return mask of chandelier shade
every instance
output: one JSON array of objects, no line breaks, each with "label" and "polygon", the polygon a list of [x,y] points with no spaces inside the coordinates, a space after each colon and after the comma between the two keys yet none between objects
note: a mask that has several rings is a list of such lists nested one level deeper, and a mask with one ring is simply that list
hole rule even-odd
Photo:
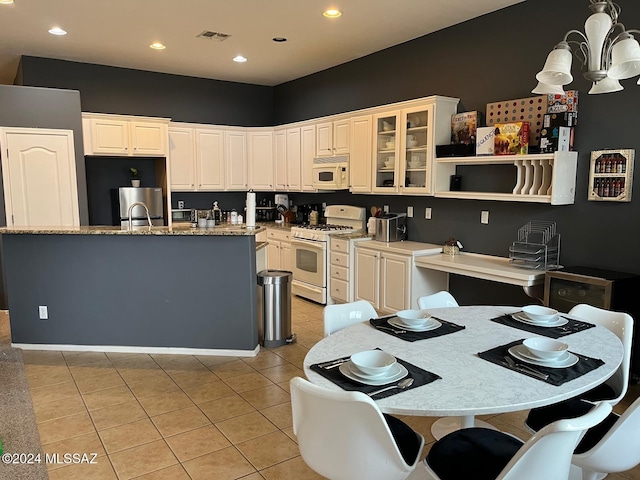
[{"label": "chandelier shade", "polygon": [[563,46],[559,45],[549,54],[545,63],[543,70],[536,75],[536,79],[544,84],[557,86],[558,85],[564,85],[573,81],[573,78],[571,74],[572,56],[571,51]]},{"label": "chandelier shade", "polygon": [[578,30],[571,30],[566,33],[562,41],[557,44],[548,56],[543,69],[535,75],[539,83],[531,92],[540,94],[551,93],[558,93],[558,89],[572,82],[573,78],[571,71],[573,53],[582,61],[584,78],[593,83],[589,94],[613,93],[624,89],[619,81],[640,75],[640,45],[631,32],[640,34],[639,30],[626,29],[618,20],[621,10],[620,6],[611,0],[589,0],[589,7],[592,13],[584,23],[584,33]]}]

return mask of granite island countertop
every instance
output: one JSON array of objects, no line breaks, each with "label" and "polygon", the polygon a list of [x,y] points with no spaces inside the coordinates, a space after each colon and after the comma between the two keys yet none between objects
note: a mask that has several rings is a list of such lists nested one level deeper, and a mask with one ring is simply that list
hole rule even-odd
[{"label": "granite island countertop", "polygon": [[245,226],[231,225],[224,225],[208,228],[192,228],[187,224],[168,227],[166,226],[137,226],[130,230],[128,227],[110,226],[87,226],[65,227],[54,226],[50,227],[41,226],[39,227],[4,227],[0,228],[0,234],[33,235],[144,235],[167,236],[253,236],[265,230],[265,227],[259,226],[255,228],[246,228]]}]

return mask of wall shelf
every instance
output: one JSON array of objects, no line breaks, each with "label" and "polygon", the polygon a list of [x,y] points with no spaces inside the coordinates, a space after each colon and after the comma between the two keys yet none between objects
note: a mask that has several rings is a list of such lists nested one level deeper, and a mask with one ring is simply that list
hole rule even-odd
[{"label": "wall shelf", "polygon": [[[436,188],[435,197],[466,199],[545,203],[556,205],[574,204],[577,161],[577,152],[556,152],[552,154],[497,156],[458,157],[436,158],[435,162]],[[455,175],[457,165],[513,165],[515,169],[514,189],[511,193],[499,192],[453,191],[449,189],[451,175]]]}]

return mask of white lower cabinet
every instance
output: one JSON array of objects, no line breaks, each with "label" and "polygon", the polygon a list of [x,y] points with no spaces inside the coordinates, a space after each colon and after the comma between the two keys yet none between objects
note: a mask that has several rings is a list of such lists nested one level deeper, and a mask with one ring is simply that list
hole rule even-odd
[{"label": "white lower cabinet", "polygon": [[292,265],[290,237],[290,231],[277,229],[268,228],[267,231],[267,268],[270,269],[292,271]]},{"label": "white lower cabinet", "polygon": [[330,264],[329,293],[332,299],[338,303],[344,302],[345,303],[354,301],[354,295],[355,281],[354,277],[355,271],[355,253],[354,249],[357,242],[371,240],[368,238],[331,238],[329,254]]},{"label": "white lower cabinet", "polygon": [[415,263],[415,256],[441,252],[440,246],[415,242],[397,242],[385,243],[373,241],[358,243],[355,248],[355,277],[354,300],[367,300],[380,312],[391,313],[405,309],[417,309],[417,298],[423,295],[427,295],[448,289],[447,273],[418,268]]}]

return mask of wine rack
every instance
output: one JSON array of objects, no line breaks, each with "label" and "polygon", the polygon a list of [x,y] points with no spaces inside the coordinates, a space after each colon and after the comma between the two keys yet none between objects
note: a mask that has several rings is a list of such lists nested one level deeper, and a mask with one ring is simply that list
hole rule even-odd
[{"label": "wine rack", "polygon": [[622,149],[618,150],[600,150],[591,152],[588,196],[588,200],[595,201],[624,202],[630,202],[632,193],[633,173],[635,150],[631,149]]}]

